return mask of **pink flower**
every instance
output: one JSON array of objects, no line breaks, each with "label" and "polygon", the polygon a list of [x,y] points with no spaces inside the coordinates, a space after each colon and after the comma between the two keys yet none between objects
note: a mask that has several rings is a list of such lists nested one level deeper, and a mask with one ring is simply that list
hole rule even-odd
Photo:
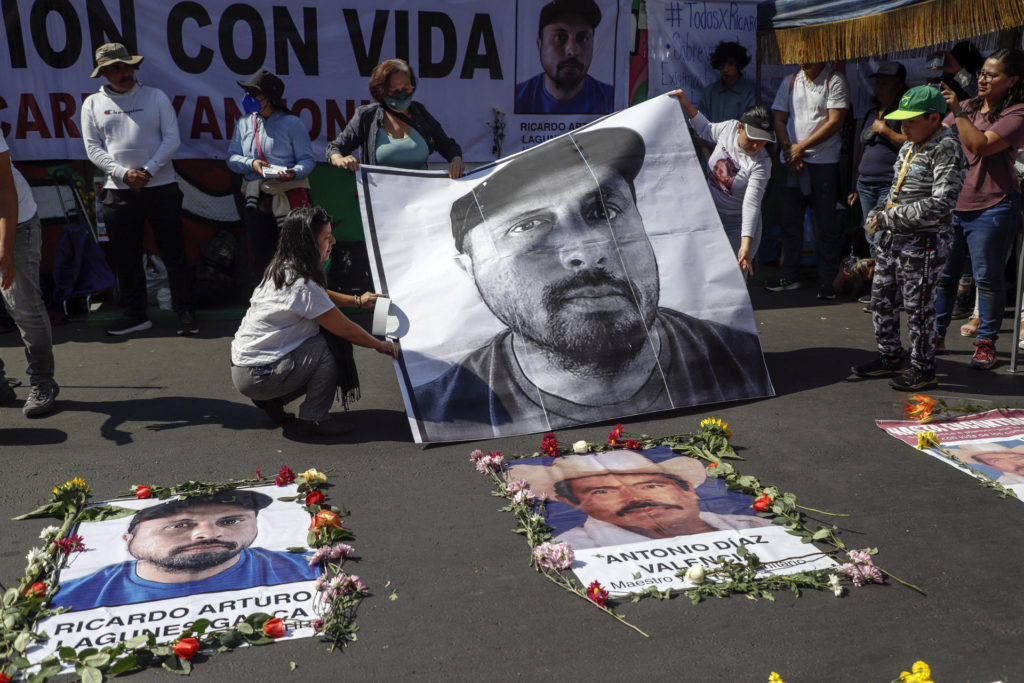
[{"label": "pink flower", "polygon": [[488,452],[485,456],[481,450],[474,450],[470,455],[470,459],[475,465],[478,472],[485,474],[502,469],[504,465],[504,458],[500,452]]},{"label": "pink flower", "polygon": [[589,586],[586,593],[588,599],[602,607],[606,606],[609,595],[608,591],[603,588],[599,582],[595,580]]},{"label": "pink flower", "polygon": [[275,479],[275,484],[278,486],[284,486],[294,481],[296,477],[295,472],[285,465],[281,467]]},{"label": "pink flower", "polygon": [[332,559],[351,558],[354,554],[354,548],[347,544],[339,543],[330,547],[330,555]]},{"label": "pink flower", "polygon": [[533,556],[536,563],[540,568],[551,568],[561,570],[569,568],[574,560],[574,555],[572,549],[568,544],[561,542],[553,542],[549,541],[540,544],[535,547],[533,552]]},{"label": "pink flower", "polygon": [[559,450],[559,446],[557,438],[553,432],[545,433],[542,439],[540,448],[541,452],[552,457],[557,457]]},{"label": "pink flower", "polygon": [[847,553],[852,561],[843,565],[835,572],[849,577],[854,585],[859,587],[869,583],[883,583],[883,578],[880,570],[873,565],[873,559],[870,554],[864,551],[853,550]]},{"label": "pink flower", "polygon": [[324,621],[320,618],[316,618],[313,622],[312,626],[315,632],[319,632],[324,625]]},{"label": "pink flower", "polygon": [[75,534],[59,540],[55,541],[54,545],[66,555],[76,552],[82,552],[85,548],[83,541],[84,539],[79,535]]}]

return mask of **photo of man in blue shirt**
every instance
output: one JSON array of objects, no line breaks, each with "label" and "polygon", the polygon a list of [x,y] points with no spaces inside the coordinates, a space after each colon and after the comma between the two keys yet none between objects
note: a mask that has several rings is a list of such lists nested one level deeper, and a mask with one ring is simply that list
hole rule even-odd
[{"label": "photo of man in blue shirt", "polygon": [[110,565],[88,575],[63,583],[53,600],[53,607],[67,607],[77,611],[99,607],[145,602],[189,595],[316,579],[319,568],[309,566],[307,555],[250,547],[258,535],[257,513],[274,502],[270,496],[249,490],[232,490],[220,493],[170,501],[142,509],[133,516],[122,538],[134,559]]},{"label": "photo of man in blue shirt", "polygon": [[594,0],[552,0],[541,9],[536,43],[543,72],[516,85],[515,106],[514,111],[518,114],[607,114],[614,110],[613,87],[587,75],[593,56],[594,32],[601,19],[601,12]]}]

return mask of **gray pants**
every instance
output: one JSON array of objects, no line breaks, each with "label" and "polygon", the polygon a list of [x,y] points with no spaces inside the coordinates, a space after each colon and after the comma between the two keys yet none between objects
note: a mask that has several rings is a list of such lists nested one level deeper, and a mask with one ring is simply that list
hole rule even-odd
[{"label": "gray pants", "polygon": [[[9,289],[1,292],[8,311],[18,328],[25,347],[28,374],[32,385],[52,381],[54,373],[54,360],[52,346],[52,333],[49,316],[43,300],[39,282],[39,271],[41,256],[41,225],[37,214],[28,220],[18,224],[15,235],[14,257],[16,270],[14,282]],[[0,358],[0,376],[4,375],[4,362]]]},{"label": "gray pants", "polygon": [[232,381],[237,390],[243,395],[254,400],[261,401],[281,398],[286,404],[305,394],[305,399],[299,407],[298,418],[309,421],[321,421],[327,418],[334,401],[337,385],[337,366],[334,358],[322,334],[316,334],[275,363],[260,367],[232,366]]}]

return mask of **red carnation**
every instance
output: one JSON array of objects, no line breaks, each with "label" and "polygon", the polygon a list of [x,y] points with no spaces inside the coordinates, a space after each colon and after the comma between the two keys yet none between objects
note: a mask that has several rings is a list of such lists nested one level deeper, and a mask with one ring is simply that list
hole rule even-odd
[{"label": "red carnation", "polygon": [[554,433],[550,432],[543,436],[540,448],[541,452],[552,457],[557,457],[559,450],[559,445],[556,437]]},{"label": "red carnation", "polygon": [[275,484],[278,486],[284,486],[294,481],[296,476],[293,470],[284,464],[280,469],[275,479]]},{"label": "red carnation", "polygon": [[589,586],[587,590],[587,597],[596,604],[602,607],[606,606],[609,595],[608,591],[603,588],[599,582],[595,580]]}]

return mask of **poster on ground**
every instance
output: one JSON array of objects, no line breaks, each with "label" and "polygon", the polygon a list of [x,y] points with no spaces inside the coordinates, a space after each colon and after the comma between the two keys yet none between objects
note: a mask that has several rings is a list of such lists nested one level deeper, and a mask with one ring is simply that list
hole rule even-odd
[{"label": "poster on ground", "polygon": [[111,645],[150,632],[161,642],[174,640],[197,619],[210,619],[212,629],[229,628],[250,614],[265,613],[288,620],[309,621],[309,625],[287,630],[286,639],[313,636],[315,582],[320,566],[310,567],[308,554],[288,552],[287,547],[305,547],[310,517],[302,507],[279,498],[297,496],[297,485],[238,488],[217,494],[180,499],[127,499],[95,503],[136,511],[119,518],[80,523],[76,531],[86,550],[71,555],[71,563],[56,577],[60,587],[50,603],[54,607],[66,607],[71,611],[42,620],[36,629],[50,637],[28,653],[35,663],[66,646],[80,650]]},{"label": "poster on ground", "polygon": [[717,216],[677,101],[662,95],[452,181],[444,173],[365,167],[360,170],[359,193],[375,286],[392,299],[402,354],[396,363],[411,428],[416,442],[467,440],[535,432],[689,406],[773,395],[744,281]]},{"label": "poster on ground", "polygon": [[[942,447],[950,452],[966,464],[973,475],[980,479],[991,479],[1013,491],[1019,499],[1024,500],[1024,409],[998,409],[982,413],[968,415],[942,421],[923,424],[905,421],[875,421],[878,426],[892,436],[916,448],[918,434],[925,431],[934,432],[938,438]],[[964,471],[956,462],[936,448],[927,448],[925,452],[946,463]]]},{"label": "poster on ground", "polygon": [[678,455],[665,446],[638,452],[625,450],[550,458],[509,461],[508,479],[527,481],[532,494],[548,499],[545,522],[554,529],[553,540],[569,543],[576,558],[571,568],[584,586],[596,580],[613,594],[684,588],[684,579],[675,574],[695,565],[710,569],[720,557],[742,562],[741,547],[757,555],[763,564],[762,575],[794,573],[836,566],[829,557],[754,512],[752,497],[727,490],[723,480],[705,477],[704,464],[693,458]]}]

